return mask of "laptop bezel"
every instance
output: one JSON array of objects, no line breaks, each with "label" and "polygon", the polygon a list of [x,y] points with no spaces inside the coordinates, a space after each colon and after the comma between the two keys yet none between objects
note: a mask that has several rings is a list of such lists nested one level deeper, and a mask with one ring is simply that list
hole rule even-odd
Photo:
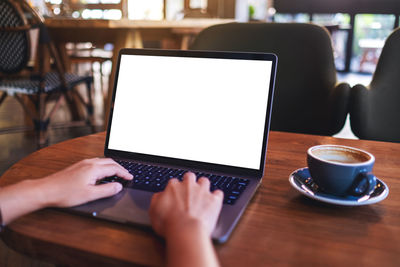
[{"label": "laptop bezel", "polygon": [[[238,176],[259,178],[263,177],[265,162],[270,124],[276,72],[277,56],[271,53],[226,52],[206,51],[170,50],[152,49],[121,49],[118,56],[117,65],[109,114],[104,152],[104,157],[116,158],[135,161],[172,166],[189,169],[202,170],[212,170],[217,173],[222,173],[229,174],[233,176]],[[210,58],[257,60],[264,60],[271,61],[272,65],[270,77],[269,91],[265,122],[261,157],[259,169],[253,169],[203,162],[151,155],[146,154],[109,149],[108,147],[112,122],[113,111],[117,87],[117,83],[119,74],[120,63],[122,55],[139,55],[158,56],[181,57]]]}]

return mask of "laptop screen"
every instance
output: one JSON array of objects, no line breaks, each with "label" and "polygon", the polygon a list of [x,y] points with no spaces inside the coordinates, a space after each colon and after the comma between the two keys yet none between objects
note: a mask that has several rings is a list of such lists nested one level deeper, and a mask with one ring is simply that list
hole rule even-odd
[{"label": "laptop screen", "polygon": [[264,134],[266,127],[267,108],[273,62],[269,60],[212,58],[121,54],[120,59],[108,143],[108,149],[150,155],[252,169],[259,169],[262,161]]}]

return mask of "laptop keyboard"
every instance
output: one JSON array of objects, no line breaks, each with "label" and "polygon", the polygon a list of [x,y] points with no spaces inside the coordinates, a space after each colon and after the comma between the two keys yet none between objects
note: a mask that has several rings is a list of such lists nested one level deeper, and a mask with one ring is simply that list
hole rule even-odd
[{"label": "laptop keyboard", "polygon": [[[164,190],[168,182],[171,178],[175,178],[182,180],[185,170],[169,168],[157,166],[141,164],[133,162],[118,160],[116,160],[119,164],[129,171],[134,177],[132,181],[127,181],[121,178],[114,176],[102,179],[99,183],[120,182],[125,187],[143,190],[153,192],[159,192]],[[246,188],[250,181],[247,179],[225,176],[209,174],[208,173],[194,172],[198,178],[203,177],[207,177],[210,181],[210,190],[213,191],[220,188],[224,193],[224,204],[228,204],[233,205],[237,200]]]}]

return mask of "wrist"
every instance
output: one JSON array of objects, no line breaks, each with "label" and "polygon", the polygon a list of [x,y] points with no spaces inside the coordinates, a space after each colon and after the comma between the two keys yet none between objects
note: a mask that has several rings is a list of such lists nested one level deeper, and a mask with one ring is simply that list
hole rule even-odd
[{"label": "wrist", "polygon": [[52,197],[53,193],[51,188],[48,184],[48,180],[45,178],[40,178],[42,179],[30,180],[25,180],[28,184],[32,191],[32,196],[34,199],[35,204],[37,209],[40,209],[55,205],[54,204],[54,197]]},{"label": "wrist", "polygon": [[181,237],[198,236],[200,235],[209,237],[210,235],[206,229],[205,225],[199,220],[192,218],[191,218],[184,220],[180,220],[180,222],[178,223],[172,222],[168,224],[168,227],[166,227],[165,238],[166,240],[175,239]]},{"label": "wrist", "polygon": [[205,266],[214,267],[220,266],[212,244],[210,232],[206,226],[201,220],[193,219],[185,220],[180,223],[168,228],[165,236],[167,247],[167,266],[184,266],[201,267]]}]

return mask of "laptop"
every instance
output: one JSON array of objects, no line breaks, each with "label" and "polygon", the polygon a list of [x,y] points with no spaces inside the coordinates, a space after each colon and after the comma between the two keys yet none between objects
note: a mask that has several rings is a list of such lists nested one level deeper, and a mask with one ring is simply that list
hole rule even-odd
[{"label": "laptop", "polygon": [[[225,242],[231,233],[262,180],[264,171],[273,95],[277,58],[274,54],[256,53],[132,49],[122,49],[119,54],[104,152],[104,156],[112,158],[131,172],[134,176],[133,181],[123,182],[125,188],[117,195],[72,208],[74,211],[103,219],[129,224],[150,225],[148,211],[152,195],[164,189],[169,179],[173,177],[180,179],[186,171],[192,171],[199,177],[204,176],[210,178],[211,190],[220,189],[224,191],[224,204],[212,237],[217,242]],[[108,177],[100,182],[120,181],[118,177]]]}]

